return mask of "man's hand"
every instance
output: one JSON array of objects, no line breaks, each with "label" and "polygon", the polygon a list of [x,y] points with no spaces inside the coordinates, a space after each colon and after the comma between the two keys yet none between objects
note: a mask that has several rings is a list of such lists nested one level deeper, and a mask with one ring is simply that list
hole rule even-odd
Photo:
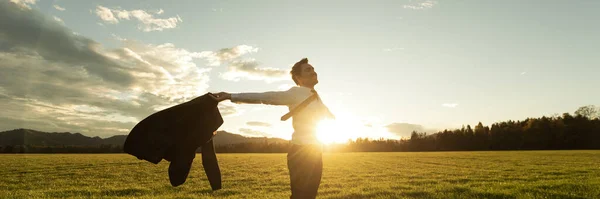
[{"label": "man's hand", "polygon": [[226,100],[230,100],[231,98],[231,94],[224,92],[221,92],[217,93],[210,93],[210,96],[215,100],[219,102]]}]

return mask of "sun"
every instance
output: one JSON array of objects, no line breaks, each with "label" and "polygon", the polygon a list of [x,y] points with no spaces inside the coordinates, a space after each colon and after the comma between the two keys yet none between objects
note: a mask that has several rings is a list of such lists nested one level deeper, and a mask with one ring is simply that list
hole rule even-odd
[{"label": "sun", "polygon": [[351,139],[356,139],[349,134],[355,134],[351,129],[347,128],[347,125],[344,125],[340,122],[336,120],[323,120],[318,123],[317,129],[317,138],[321,143],[326,144],[339,143],[343,143]]},{"label": "sun", "polygon": [[324,144],[340,144],[348,142],[350,140],[355,140],[358,138],[381,139],[379,138],[390,139],[400,139],[400,137],[389,132],[387,128],[378,121],[359,117],[350,112],[342,111],[336,111],[336,119],[331,120],[329,119],[320,121],[317,125],[316,134],[318,140]]},{"label": "sun", "polygon": [[317,138],[322,144],[345,143],[350,140],[354,140],[360,137],[363,138],[386,137],[390,136],[386,134],[387,131],[383,132],[376,128],[364,126],[366,125],[363,122],[347,117],[342,116],[335,120],[323,120],[318,123],[317,128]]}]

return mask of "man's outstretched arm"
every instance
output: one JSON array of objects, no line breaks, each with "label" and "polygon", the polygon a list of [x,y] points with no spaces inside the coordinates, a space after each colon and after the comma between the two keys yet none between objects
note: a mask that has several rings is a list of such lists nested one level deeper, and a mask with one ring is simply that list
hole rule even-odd
[{"label": "man's outstretched arm", "polygon": [[294,96],[290,89],[289,91],[277,91],[245,93],[231,93],[222,92],[214,94],[217,101],[230,100],[234,103],[260,104],[277,105],[288,105],[293,103]]}]

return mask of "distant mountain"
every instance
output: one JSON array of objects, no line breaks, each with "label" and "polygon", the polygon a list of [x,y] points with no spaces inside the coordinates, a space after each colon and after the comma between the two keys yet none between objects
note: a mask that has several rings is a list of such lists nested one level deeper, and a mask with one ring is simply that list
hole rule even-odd
[{"label": "distant mountain", "polygon": [[255,137],[248,137],[237,134],[231,133],[224,131],[217,131],[217,133],[213,139],[214,146],[215,145],[225,145],[232,144],[247,143],[266,142],[264,141],[271,143],[286,143],[290,141],[284,139],[278,138]]},{"label": "distant mountain", "polygon": [[104,139],[97,137],[90,137],[83,135],[79,133],[61,132],[44,132],[35,130],[27,129],[16,129],[7,131],[0,132],[0,145],[40,145],[45,146],[68,145],[78,145],[82,146],[89,145],[112,144],[122,144],[124,141],[126,136],[122,135],[119,135]]},{"label": "distant mountain", "polygon": [[[15,145],[27,145],[50,146],[70,145],[75,146],[83,146],[107,144],[117,145],[121,145],[125,142],[127,135],[116,135],[108,138],[90,137],[78,133],[62,132],[45,132],[28,129],[15,129],[12,130],[0,132],[0,146]],[[278,142],[276,143],[288,142],[287,140],[276,138],[247,137],[237,134],[230,133],[225,131],[218,131],[214,138],[214,145],[221,145],[256,142]]]}]

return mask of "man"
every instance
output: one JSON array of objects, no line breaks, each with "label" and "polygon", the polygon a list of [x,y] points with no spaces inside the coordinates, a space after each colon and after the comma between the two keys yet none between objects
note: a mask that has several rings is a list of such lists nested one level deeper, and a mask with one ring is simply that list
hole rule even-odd
[{"label": "man", "polygon": [[293,122],[294,133],[292,134],[291,145],[287,155],[287,162],[290,176],[291,190],[292,194],[290,198],[316,198],[322,175],[322,144],[317,140],[316,133],[316,126],[319,121],[328,117],[332,118],[334,117],[318,96],[314,88],[318,81],[317,74],[314,70],[313,66],[308,63],[308,59],[305,58],[294,64],[290,73],[297,86],[293,87],[286,91],[274,91],[258,93],[236,93],[232,94],[224,92],[217,93],[215,98],[217,101],[230,100],[235,103],[263,104],[274,105],[286,105],[291,110],[293,110],[314,94],[317,97],[302,106],[301,110],[294,111],[292,116]]}]

